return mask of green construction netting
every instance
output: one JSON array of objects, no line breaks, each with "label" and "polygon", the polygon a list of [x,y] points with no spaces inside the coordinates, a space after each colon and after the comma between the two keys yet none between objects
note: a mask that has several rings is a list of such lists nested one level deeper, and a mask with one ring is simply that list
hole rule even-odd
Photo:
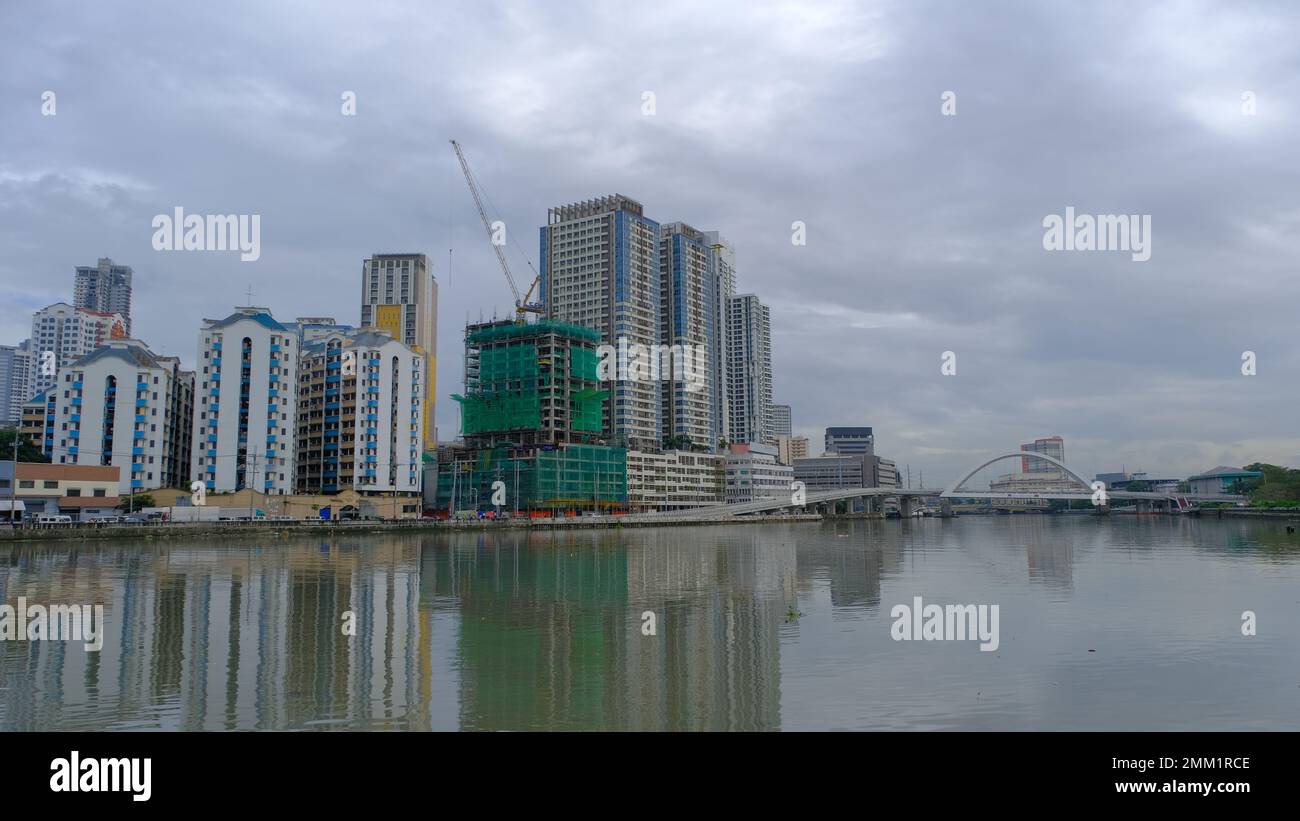
[{"label": "green construction netting", "polygon": [[[480,387],[484,392],[505,389],[509,387],[535,387],[538,370],[537,348],[532,345],[519,345],[486,349],[480,353]],[[512,386],[508,383],[522,381],[524,385]]]},{"label": "green construction netting", "polygon": [[553,450],[540,450],[512,458],[507,448],[480,451],[471,458],[458,463],[439,465],[437,484],[437,506],[446,509],[455,494],[455,508],[491,510],[492,485],[498,481],[503,482],[507,496],[506,510],[516,509],[510,500],[518,496],[518,509],[524,510],[612,508],[625,504],[626,498],[626,449],[603,446],[570,444]]},{"label": "green construction netting", "polygon": [[540,402],[536,391],[482,395],[476,395],[460,398],[464,434],[473,434],[500,431],[538,429],[541,424]]},{"label": "green construction netting", "polygon": [[534,337],[542,334],[553,333],[569,336],[573,338],[597,343],[601,340],[599,332],[582,326],[550,320],[540,320],[536,323],[504,325],[480,329],[467,335],[466,339],[467,345],[480,345],[504,340]]}]

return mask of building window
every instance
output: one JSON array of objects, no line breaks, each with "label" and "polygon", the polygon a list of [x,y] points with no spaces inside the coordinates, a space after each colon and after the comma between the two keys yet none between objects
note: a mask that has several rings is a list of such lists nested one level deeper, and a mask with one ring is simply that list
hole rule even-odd
[{"label": "building window", "polygon": [[81,497],[81,490],[76,488],[68,489],[67,494],[68,497],[72,498]]},{"label": "building window", "polygon": [[43,488],[50,489],[58,489],[58,480],[43,480]]},{"label": "building window", "polygon": [[94,489],[92,495],[95,497],[102,498],[106,496],[106,492],[105,489],[100,488],[98,489]]},{"label": "building window", "polygon": [[19,480],[19,488],[34,488],[35,486],[34,480]]}]

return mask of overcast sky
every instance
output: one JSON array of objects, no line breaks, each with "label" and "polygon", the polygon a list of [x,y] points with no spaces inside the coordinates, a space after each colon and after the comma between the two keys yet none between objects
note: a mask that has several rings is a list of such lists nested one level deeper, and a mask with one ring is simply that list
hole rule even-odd
[{"label": "overcast sky", "polygon": [[[534,265],[546,207],[616,192],[641,200],[649,217],[722,232],[737,248],[740,292],[756,292],[772,309],[775,394],[818,453],[825,425],[874,425],[878,450],[932,485],[1035,436],[1065,436],[1067,462],[1085,474],[1122,468],[1180,475],[1259,460],[1300,466],[1300,30],[1300,10],[1288,3],[659,3],[282,3],[261,1],[211,3],[0,3],[0,283],[0,343],[29,337],[32,310],[72,298],[73,269],[106,255],[135,269],[134,335],[193,366],[199,319],[223,316],[252,297],[282,319],[321,314],[357,323],[361,261],[373,252],[427,252],[439,284],[438,422],[443,439],[455,431],[464,320],[507,314],[513,300],[484,235],[447,139],[458,138],[486,192]],[[243,263],[236,252],[155,252],[151,219],[180,205],[190,214],[261,214],[261,259]],[[1152,258],[1140,263],[1123,251],[1044,251],[1044,218],[1070,206],[1081,214],[1150,214]],[[1256,352],[1257,375],[1241,375],[1243,351]],[[356,92],[356,117],[341,114],[343,92]],[[942,352],[956,353],[956,375],[941,375]],[[791,243],[793,221],[806,223],[807,245]],[[55,92],[55,116],[42,116],[42,92]],[[956,93],[956,116],[942,114],[944,91]],[[643,114],[645,91],[654,92],[654,114]],[[517,278],[528,268],[512,246]]]}]

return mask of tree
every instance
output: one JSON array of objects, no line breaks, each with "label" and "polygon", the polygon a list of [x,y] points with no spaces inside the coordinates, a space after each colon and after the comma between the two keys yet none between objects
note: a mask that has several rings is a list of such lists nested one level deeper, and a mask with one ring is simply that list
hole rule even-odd
[{"label": "tree", "polygon": [[1262,472],[1263,476],[1233,483],[1229,492],[1246,494],[1252,502],[1300,501],[1300,470],[1264,463],[1253,463],[1245,467],[1246,470]]},{"label": "tree", "polygon": [[133,498],[129,496],[124,497],[116,509],[121,510],[139,510],[144,508],[156,506],[152,495],[148,494],[135,494]]},{"label": "tree", "polygon": [[[28,437],[19,435],[18,462],[50,463],[50,458],[41,452],[39,448],[32,443]],[[0,460],[10,460],[14,458],[13,446],[14,438],[18,433],[17,428],[2,428],[0,432]]]},{"label": "tree", "polygon": [[692,450],[693,446],[689,437],[683,434],[669,435],[663,438],[663,448],[666,450]]}]

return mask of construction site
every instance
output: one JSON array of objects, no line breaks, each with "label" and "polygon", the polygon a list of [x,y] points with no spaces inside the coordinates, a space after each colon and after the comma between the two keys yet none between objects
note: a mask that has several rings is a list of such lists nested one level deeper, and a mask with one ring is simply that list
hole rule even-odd
[{"label": "construction site", "polygon": [[[546,318],[544,306],[531,300],[540,278],[535,276],[527,292],[520,294],[500,244],[491,243],[515,298],[515,319],[467,324],[465,335],[464,393],[451,396],[459,404],[461,442],[439,449],[436,482],[426,501],[435,513],[456,516],[480,515],[576,516],[589,510],[606,513],[627,510],[626,448],[610,446],[604,428],[608,391],[601,390],[597,372],[599,333],[593,329]],[[490,242],[493,232],[476,183],[458,143],[452,143]],[[539,317],[528,323],[529,312]]]}]

